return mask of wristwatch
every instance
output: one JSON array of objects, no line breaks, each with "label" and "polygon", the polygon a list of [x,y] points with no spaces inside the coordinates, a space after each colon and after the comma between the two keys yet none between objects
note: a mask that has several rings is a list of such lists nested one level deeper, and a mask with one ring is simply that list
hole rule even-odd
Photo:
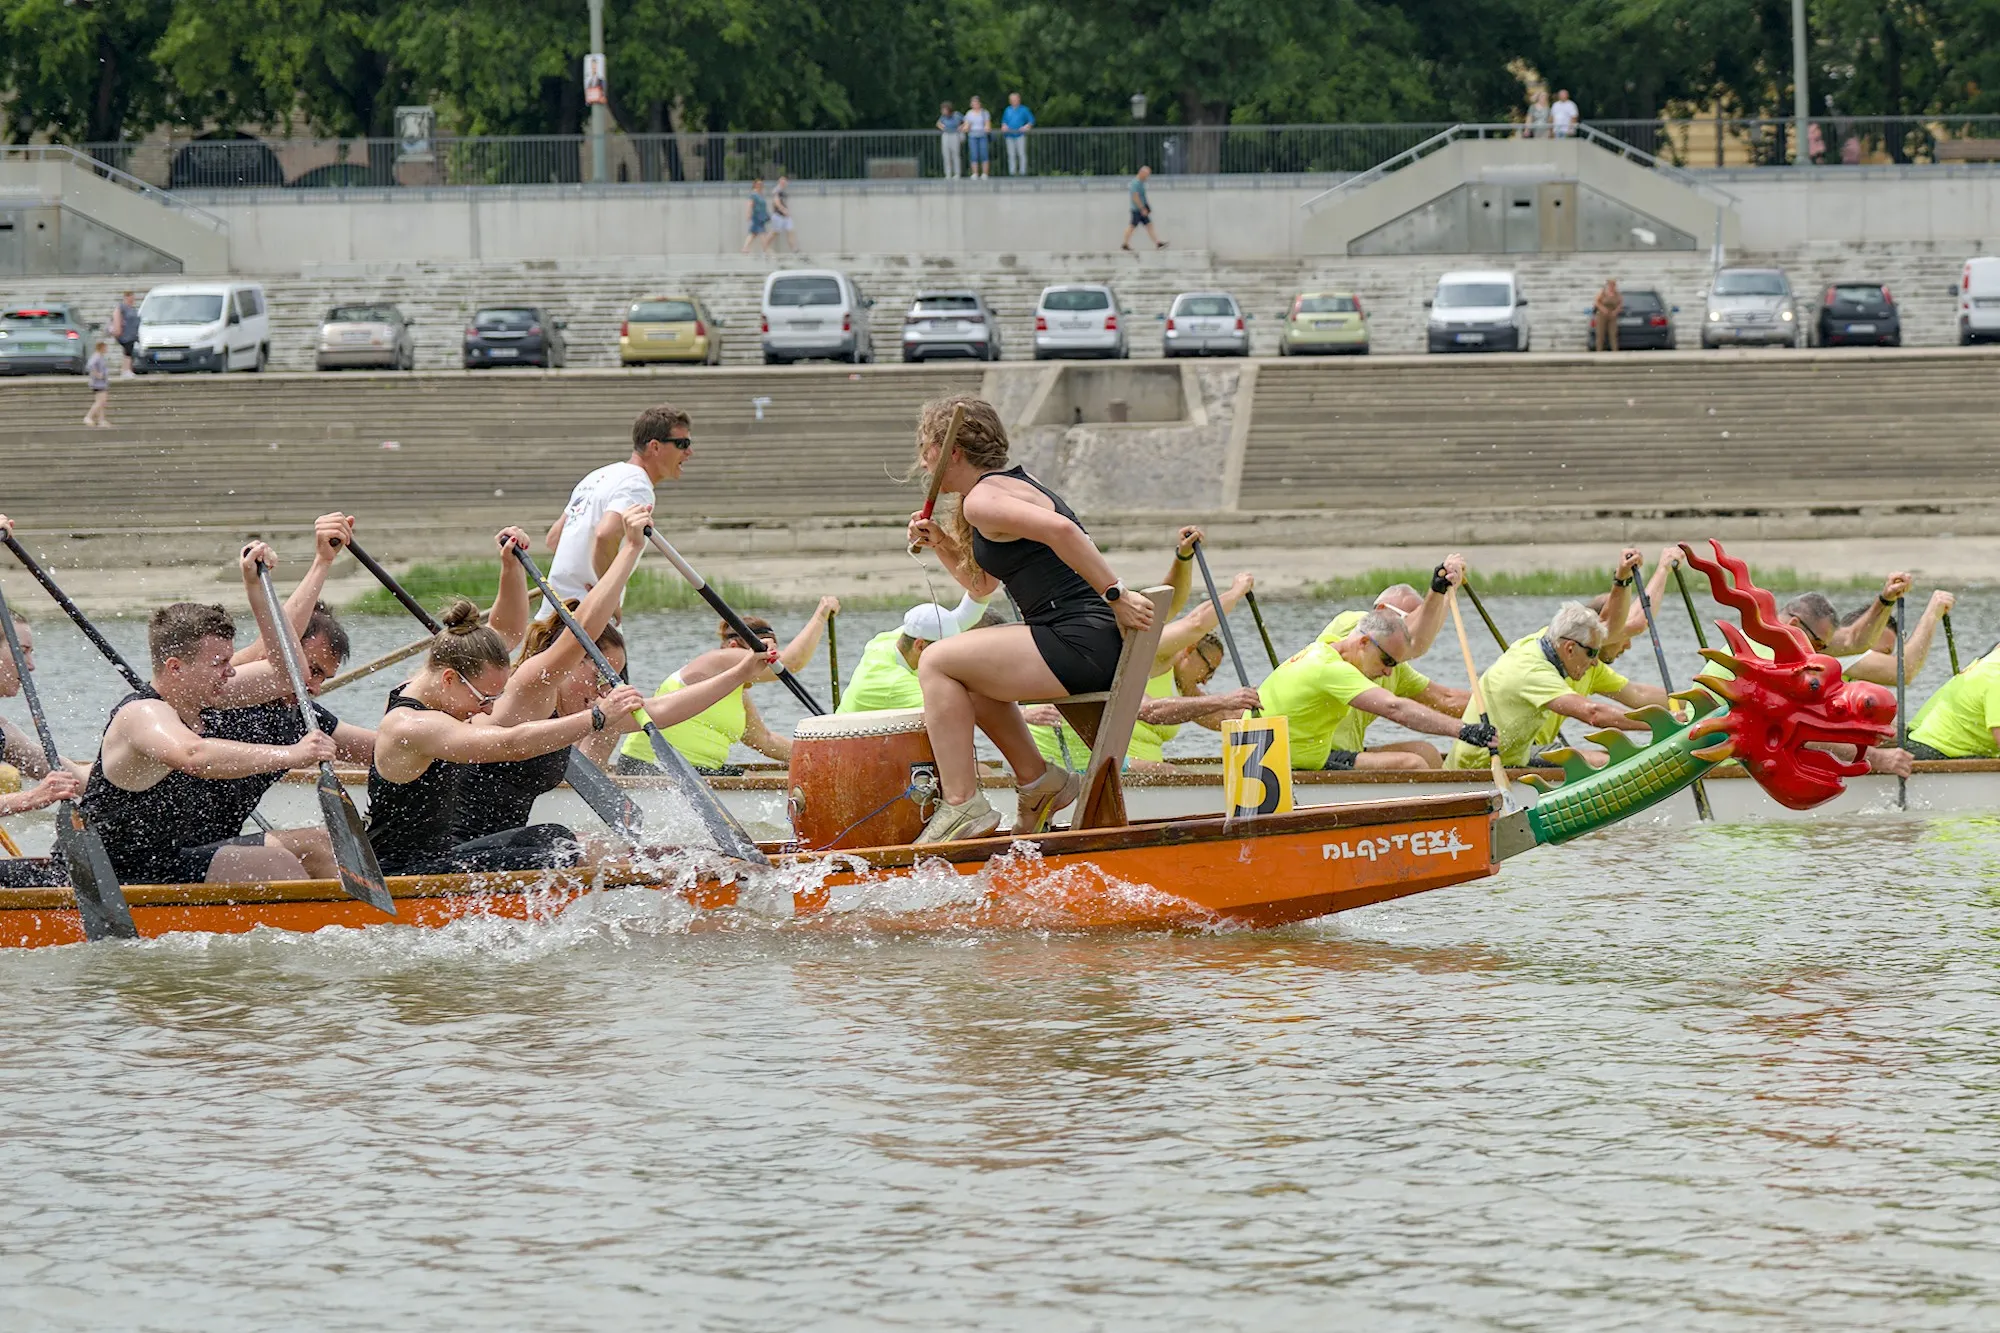
[{"label": "wristwatch", "polygon": [[607,719],[601,707],[593,702],[590,708],[593,732],[601,732],[607,726]]},{"label": "wristwatch", "polygon": [[1125,589],[1122,579],[1115,582],[1101,594],[1103,600],[1108,604],[1113,604],[1120,600]]}]

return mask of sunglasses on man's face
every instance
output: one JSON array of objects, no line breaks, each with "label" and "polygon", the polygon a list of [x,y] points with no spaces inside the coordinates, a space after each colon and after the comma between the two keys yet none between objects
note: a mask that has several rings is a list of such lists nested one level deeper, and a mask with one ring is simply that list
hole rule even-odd
[{"label": "sunglasses on man's face", "polygon": [[1592,661],[1599,660],[1601,649],[1571,638],[1564,640],[1570,643],[1584,653],[1587,658]]},{"label": "sunglasses on man's face", "polygon": [[677,437],[671,437],[665,442],[684,453],[692,448],[693,441],[691,435]]},{"label": "sunglasses on man's face", "polygon": [[1825,654],[1828,649],[1828,642],[1814,631],[1799,618],[1790,618],[1789,623],[1803,632],[1808,639],[1809,645],[1815,652]]},{"label": "sunglasses on man's face", "polygon": [[1368,637],[1368,642],[1376,649],[1384,664],[1385,669],[1392,670],[1399,665],[1398,659],[1393,655],[1377,640],[1372,637]]}]

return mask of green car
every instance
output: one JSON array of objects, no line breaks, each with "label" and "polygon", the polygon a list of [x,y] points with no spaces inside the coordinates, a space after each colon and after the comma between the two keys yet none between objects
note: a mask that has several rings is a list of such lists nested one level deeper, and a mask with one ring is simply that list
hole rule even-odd
[{"label": "green car", "polygon": [[1369,347],[1369,337],[1365,314],[1358,296],[1349,292],[1328,291],[1303,293],[1296,297],[1288,314],[1279,345],[1279,355],[1303,355],[1340,352],[1366,354]]},{"label": "green car", "polygon": [[30,304],[0,309],[0,374],[39,374],[56,373],[83,374],[90,347],[90,328],[65,304]]}]

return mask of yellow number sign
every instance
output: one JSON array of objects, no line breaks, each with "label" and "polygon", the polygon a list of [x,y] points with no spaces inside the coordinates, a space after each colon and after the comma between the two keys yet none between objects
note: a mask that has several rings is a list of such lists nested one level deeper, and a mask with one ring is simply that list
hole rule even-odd
[{"label": "yellow number sign", "polygon": [[1294,809],[1288,721],[1283,715],[1226,721],[1222,724],[1225,813],[1231,818],[1286,812]]}]

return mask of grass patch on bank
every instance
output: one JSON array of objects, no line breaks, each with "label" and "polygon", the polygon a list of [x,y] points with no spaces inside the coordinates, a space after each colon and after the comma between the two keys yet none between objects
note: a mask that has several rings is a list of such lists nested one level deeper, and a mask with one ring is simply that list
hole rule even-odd
[{"label": "grass patch on bank", "polygon": [[[417,565],[398,577],[403,586],[420,603],[435,612],[456,597],[464,596],[485,607],[491,603],[497,589],[497,568],[492,560],[470,560],[447,563]],[[628,613],[708,609],[704,600],[675,573],[640,569],[628,587],[623,609]],[[731,606],[739,610],[780,609],[787,604],[749,585],[713,579],[710,586]],[[405,615],[404,607],[385,589],[379,587],[346,604],[343,610],[355,614]]]},{"label": "grass patch on bank", "polygon": [[[1610,590],[1611,578],[1609,570],[1552,570],[1517,572],[1475,572],[1468,581],[1481,596],[1545,596],[1588,597]],[[1287,595],[1304,600],[1328,600],[1371,597],[1385,587],[1404,582],[1423,592],[1429,587],[1431,568],[1380,568],[1306,585]],[[1752,568],[1752,576],[1758,586],[1777,592],[1793,593],[1809,589],[1829,593],[1879,590],[1881,582],[1879,577],[1859,577],[1837,580],[1810,577],[1788,568]],[[1689,591],[1700,597],[1708,595],[1707,577],[1689,570]],[[1670,578],[1666,594],[1678,595]]]}]

